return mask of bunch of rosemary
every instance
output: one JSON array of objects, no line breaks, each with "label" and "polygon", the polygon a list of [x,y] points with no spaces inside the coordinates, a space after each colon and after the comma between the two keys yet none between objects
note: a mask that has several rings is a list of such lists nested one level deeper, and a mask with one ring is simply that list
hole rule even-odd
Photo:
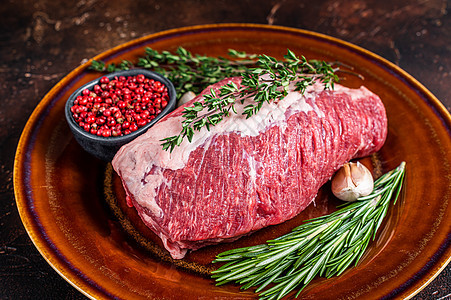
[{"label": "bunch of rosemary", "polygon": [[[297,296],[310,281],[318,275],[328,278],[339,275],[349,267],[352,263],[357,264],[364,253],[370,241],[374,239],[377,231],[387,213],[391,198],[395,202],[400,192],[405,172],[405,162],[402,162],[397,168],[385,174],[375,181],[374,190],[370,195],[360,198],[355,202],[343,205],[338,211],[312,220],[297,227],[292,232],[261,245],[254,246],[227,251],[218,255],[214,262],[226,262],[218,270],[214,271],[212,277],[216,279],[218,285],[234,282],[241,284],[244,290],[257,285],[256,291],[262,299],[280,299],[298,287]],[[267,289],[269,283],[273,285]]]}]

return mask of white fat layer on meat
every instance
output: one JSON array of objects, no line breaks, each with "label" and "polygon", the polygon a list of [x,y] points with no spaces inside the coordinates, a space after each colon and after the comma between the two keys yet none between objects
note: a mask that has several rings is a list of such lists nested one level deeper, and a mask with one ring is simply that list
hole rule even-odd
[{"label": "white fat layer on meat", "polygon": [[137,186],[138,188],[134,190],[135,200],[142,206],[147,208],[150,212],[152,214],[156,217],[162,217],[163,212],[156,202],[156,193],[158,188],[164,184],[168,185],[168,183],[159,168],[159,171],[154,174],[147,175],[144,182],[141,181],[140,186],[141,187]]},{"label": "white fat layer on meat", "polygon": [[[324,117],[324,113],[317,107],[315,100],[318,94],[324,90],[323,85],[318,83],[309,87],[303,95],[294,90],[294,85],[290,86],[288,95],[276,103],[264,103],[258,113],[247,120],[242,114],[244,106],[254,102],[250,98],[242,104],[238,103],[235,105],[238,113],[225,118],[218,124],[207,131],[205,127],[195,133],[191,143],[186,138],[179,147],[175,147],[172,152],[162,150],[161,140],[170,136],[178,135],[182,128],[182,116],[170,117],[162,122],[158,122],[144,134],[120,149],[113,161],[113,166],[130,166],[120,169],[120,175],[125,182],[130,193],[135,196],[140,205],[147,208],[157,217],[162,217],[163,212],[156,202],[155,197],[158,189],[162,184],[171,185],[165,178],[162,171],[166,169],[175,170],[183,168],[188,161],[190,154],[200,146],[209,147],[213,136],[223,134],[235,133],[244,136],[256,136],[273,126],[281,126],[283,131],[286,126],[286,120],[295,113],[313,111],[320,117]],[[371,92],[363,87],[359,89],[351,89],[335,84],[334,92],[343,92],[350,96],[352,100],[370,96]],[[256,170],[255,162],[248,159],[250,168],[250,179],[255,182]],[[148,174],[151,168],[156,168],[152,175]]]}]

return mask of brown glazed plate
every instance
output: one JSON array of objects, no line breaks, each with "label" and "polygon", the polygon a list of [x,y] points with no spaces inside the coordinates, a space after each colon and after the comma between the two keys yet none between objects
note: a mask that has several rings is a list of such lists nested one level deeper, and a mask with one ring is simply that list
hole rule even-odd
[{"label": "brown glazed plate", "polygon": [[[127,208],[120,180],[108,164],[98,160],[83,151],[73,138],[64,118],[64,103],[69,96],[78,87],[100,75],[87,70],[89,62],[75,69],[55,86],[41,101],[26,124],[17,149],[14,171],[14,182],[17,205],[24,225],[33,242],[46,260],[59,274],[88,297],[132,299],[148,298],[167,299],[244,299],[257,297],[252,290],[242,291],[234,284],[216,287],[206,274],[217,266],[210,263],[216,254],[227,249],[260,243],[287,232],[303,220],[331,212],[338,203],[330,194],[328,183],[321,189],[315,202],[294,219],[277,226],[268,227],[233,243],[207,247],[189,254],[182,261],[172,261],[149,230],[144,227],[133,209]],[[341,62],[353,67],[355,72],[364,76],[364,80],[344,73],[342,83],[350,87],[365,86],[380,96],[386,107],[389,123],[388,139],[377,155],[361,160],[377,174],[394,168],[405,160],[407,164],[404,188],[396,205],[391,207],[382,228],[357,267],[349,269],[339,277],[328,279],[316,278],[299,296],[303,299],[367,299],[410,298],[431,281],[450,262],[451,194],[451,115],[431,93],[403,70],[374,54],[351,44],[321,34],[295,29],[272,26],[244,24],[223,24],[191,27],[171,30],[144,37],[116,47],[94,58],[109,63],[127,59],[133,61],[144,52],[145,47],[173,51],[180,45],[194,53],[225,56],[229,48],[252,53],[263,53],[281,58],[289,49],[306,57]]]}]

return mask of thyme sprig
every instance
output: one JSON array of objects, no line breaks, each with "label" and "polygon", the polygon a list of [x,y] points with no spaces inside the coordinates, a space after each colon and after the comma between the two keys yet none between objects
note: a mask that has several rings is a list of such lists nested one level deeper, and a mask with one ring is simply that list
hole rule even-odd
[{"label": "thyme sprig", "polygon": [[279,299],[298,288],[297,297],[306,285],[316,276],[329,277],[341,275],[353,262],[356,266],[371,240],[374,240],[376,233],[388,211],[391,199],[395,204],[401,189],[405,171],[405,162],[402,162],[397,168],[385,174],[375,181],[374,190],[370,195],[360,198],[355,202],[343,205],[338,211],[312,220],[299,226],[289,233],[264,244],[243,248],[230,250],[219,254],[213,262],[226,262],[217,270],[212,272],[218,285],[234,282],[242,285],[241,289],[247,289],[254,286],[258,287],[255,292],[259,293],[260,299]]},{"label": "thyme sprig", "polygon": [[111,72],[130,69],[136,67],[145,68],[159,73],[166,77],[173,83],[176,90],[178,99],[183,96],[186,92],[190,91],[198,94],[208,86],[221,80],[228,77],[240,76],[243,72],[248,71],[249,67],[255,65],[256,55],[231,49],[228,52],[228,56],[233,58],[215,57],[200,55],[194,55],[183,47],[179,47],[174,54],[168,51],[159,51],[146,47],[144,57],[139,57],[137,62],[133,63],[128,60],[123,60],[118,64],[113,63],[107,64],[101,61],[93,60],[89,69],[100,72]]},{"label": "thyme sprig", "polygon": [[202,101],[193,102],[193,106],[184,108],[182,125],[182,129],[178,135],[168,137],[161,140],[163,149],[171,151],[176,147],[180,145],[185,137],[191,142],[195,131],[200,131],[204,126],[208,130],[233,113],[237,114],[235,103],[244,104],[244,99],[253,99],[253,102],[244,106],[242,114],[249,118],[258,112],[264,103],[277,102],[288,94],[288,88],[290,83],[295,85],[295,89],[302,94],[306,91],[307,87],[312,85],[316,82],[322,82],[325,89],[333,88],[334,82],[338,82],[338,77],[335,73],[338,69],[323,61],[312,60],[308,61],[304,56],[298,57],[289,49],[282,62],[268,55],[259,55],[255,68],[249,68],[242,72],[240,88],[233,82],[220,87],[218,93],[211,89],[209,94],[204,95]]}]

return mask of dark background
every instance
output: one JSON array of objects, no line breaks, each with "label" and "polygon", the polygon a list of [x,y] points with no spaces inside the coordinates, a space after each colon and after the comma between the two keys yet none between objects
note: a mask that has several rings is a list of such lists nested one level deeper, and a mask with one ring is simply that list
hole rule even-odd
[{"label": "dark background", "polygon": [[[451,106],[451,1],[441,0],[422,1],[392,0],[363,1],[355,0],[260,0],[223,1],[167,0],[163,1],[89,0],[67,1],[35,0],[2,1],[0,8],[0,299],[84,299],[83,295],[58,275],[39,254],[29,238],[20,220],[14,197],[12,174],[15,151],[22,130],[28,118],[43,96],[60,80],[73,69],[89,58],[127,41],[163,30],[191,25],[227,22],[273,24],[310,30],[330,35],[358,45],[378,54],[403,68],[423,84],[450,110]],[[451,268],[449,265],[433,282],[413,299],[449,299],[451,295]]]}]

